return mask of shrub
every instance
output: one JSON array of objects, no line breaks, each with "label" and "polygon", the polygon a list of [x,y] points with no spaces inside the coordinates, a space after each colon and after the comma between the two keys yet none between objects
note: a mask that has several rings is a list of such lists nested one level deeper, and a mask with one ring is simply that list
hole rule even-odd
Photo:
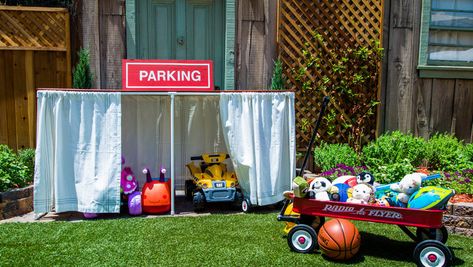
[{"label": "shrub", "polygon": [[466,155],[464,151],[465,147],[462,142],[455,137],[451,135],[447,134],[435,134],[427,143],[425,155],[425,158],[428,165],[429,169],[434,170],[450,171],[461,170],[471,167]]},{"label": "shrub", "polygon": [[75,68],[73,75],[73,88],[88,89],[92,88],[92,80],[93,80],[90,68],[89,55],[89,51],[86,49],[81,49],[79,52],[79,61]]},{"label": "shrub", "polygon": [[283,73],[282,64],[282,63],[280,59],[277,59],[274,63],[274,68],[271,83],[271,89],[274,90],[283,90],[284,88],[284,81],[282,73]]},{"label": "shrub", "polygon": [[360,161],[356,152],[347,144],[332,144],[322,143],[318,148],[314,149],[314,163],[324,171],[337,167],[337,164],[344,164],[350,166],[356,166],[360,165]]},{"label": "shrub", "polygon": [[469,162],[473,164],[473,143],[471,143],[465,146],[463,152],[464,150],[464,154],[466,158]]},{"label": "shrub", "polygon": [[415,167],[410,163],[409,159],[405,158],[399,162],[391,163],[392,164],[379,165],[375,168],[370,168],[369,170],[380,184],[387,184],[400,181],[405,175],[411,173],[415,171]]},{"label": "shrub", "polygon": [[32,176],[28,176],[29,172],[28,167],[23,164],[22,159],[15,154],[8,146],[4,145],[0,145],[0,192],[2,192],[12,188],[24,187],[25,186],[32,181]]},{"label": "shrub", "polygon": [[23,149],[18,152],[18,158],[21,163],[27,168],[27,171],[26,175],[31,179],[32,182],[34,176],[35,156],[35,150],[30,148],[26,148],[28,149]]},{"label": "shrub", "polygon": [[320,175],[329,179],[332,180],[336,179],[338,177],[345,175],[352,175],[354,176],[368,169],[364,166],[355,166],[357,167],[348,166],[344,164],[337,164],[336,167],[332,168],[321,173]]},{"label": "shrub", "polygon": [[[407,162],[412,168],[412,166],[416,167],[422,164],[426,142],[422,138],[416,137],[410,134],[404,134],[398,131],[384,134],[374,141],[370,143],[362,149],[362,158],[365,165],[372,169],[376,170],[380,168],[397,169],[407,169]],[[393,167],[386,167],[391,165]]]},{"label": "shrub", "polygon": [[449,188],[455,190],[455,194],[473,194],[473,184],[471,183],[473,179],[473,169],[468,169],[466,170],[453,172],[453,173],[446,172],[442,173],[442,178],[429,181],[424,185],[434,185],[442,187]]}]

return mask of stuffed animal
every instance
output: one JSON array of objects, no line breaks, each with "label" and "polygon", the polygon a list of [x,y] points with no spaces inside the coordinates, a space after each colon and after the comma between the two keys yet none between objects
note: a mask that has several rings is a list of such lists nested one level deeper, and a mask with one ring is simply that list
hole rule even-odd
[{"label": "stuffed animal", "polygon": [[356,176],[357,182],[358,184],[362,183],[366,183],[372,185],[374,184],[375,180],[374,176],[371,173],[367,172],[362,172]]},{"label": "stuffed animal", "polygon": [[293,190],[291,191],[287,191],[283,192],[283,196],[288,199],[292,198],[294,196],[300,198],[302,198],[306,196],[308,191],[309,185],[309,183],[303,177],[299,176],[298,176],[293,179],[292,186]]},{"label": "stuffed animal", "polygon": [[331,182],[326,178],[324,177],[317,177],[310,183],[309,187],[309,191],[310,197],[317,200],[328,201],[330,200],[329,193],[328,193],[330,190],[332,186]]},{"label": "stuffed animal", "polygon": [[130,167],[124,167],[124,168],[121,173],[121,176],[120,185],[123,191],[123,193],[127,195],[132,193],[133,192],[137,189],[138,185],[136,178],[133,172]]},{"label": "stuffed animal", "polygon": [[408,174],[402,178],[400,182],[396,184],[391,184],[390,189],[396,192],[398,192],[397,197],[396,196],[397,201],[401,206],[406,207],[409,199],[411,195],[417,191],[421,187],[422,177],[426,175],[425,174],[417,173],[411,173],[413,174]]},{"label": "stuffed animal", "polygon": [[373,187],[368,184],[364,183],[360,183],[362,184],[358,184],[353,187],[352,197],[348,198],[347,202],[351,203],[366,204],[373,202],[374,192]]}]

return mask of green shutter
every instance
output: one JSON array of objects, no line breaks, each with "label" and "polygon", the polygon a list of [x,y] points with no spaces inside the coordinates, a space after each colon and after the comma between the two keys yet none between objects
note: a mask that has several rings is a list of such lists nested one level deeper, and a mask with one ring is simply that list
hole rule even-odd
[{"label": "green shutter", "polygon": [[135,59],[136,57],[136,26],[135,17],[136,11],[135,4],[135,0],[127,0],[126,3],[126,27],[127,49],[127,58],[130,59]]},{"label": "green shutter", "polygon": [[226,0],[226,4],[225,8],[226,12],[225,17],[226,22],[225,36],[225,43],[224,72],[224,88],[222,89],[228,90],[235,89],[235,40],[236,32],[235,28],[236,22],[236,0]]},{"label": "green shutter", "polygon": [[422,3],[422,14],[421,23],[420,34],[421,34],[420,38],[419,57],[418,64],[419,66],[423,66],[427,65],[427,56],[429,35],[431,4],[431,0],[423,0]]}]

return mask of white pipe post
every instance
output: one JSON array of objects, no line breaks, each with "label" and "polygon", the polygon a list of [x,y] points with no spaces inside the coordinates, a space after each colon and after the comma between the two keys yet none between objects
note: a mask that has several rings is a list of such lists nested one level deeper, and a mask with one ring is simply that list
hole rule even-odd
[{"label": "white pipe post", "polygon": [[175,215],[175,192],[174,161],[174,105],[175,95],[174,93],[170,93],[170,99],[171,97],[170,106],[170,143],[171,149],[170,147],[171,163],[170,169],[171,189],[171,215]]}]

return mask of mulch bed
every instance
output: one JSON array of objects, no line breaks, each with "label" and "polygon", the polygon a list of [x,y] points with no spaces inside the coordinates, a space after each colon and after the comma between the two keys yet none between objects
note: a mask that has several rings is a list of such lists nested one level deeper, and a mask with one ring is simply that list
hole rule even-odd
[{"label": "mulch bed", "polygon": [[455,194],[450,200],[449,202],[452,203],[466,202],[471,203],[473,202],[473,195],[469,194]]}]

